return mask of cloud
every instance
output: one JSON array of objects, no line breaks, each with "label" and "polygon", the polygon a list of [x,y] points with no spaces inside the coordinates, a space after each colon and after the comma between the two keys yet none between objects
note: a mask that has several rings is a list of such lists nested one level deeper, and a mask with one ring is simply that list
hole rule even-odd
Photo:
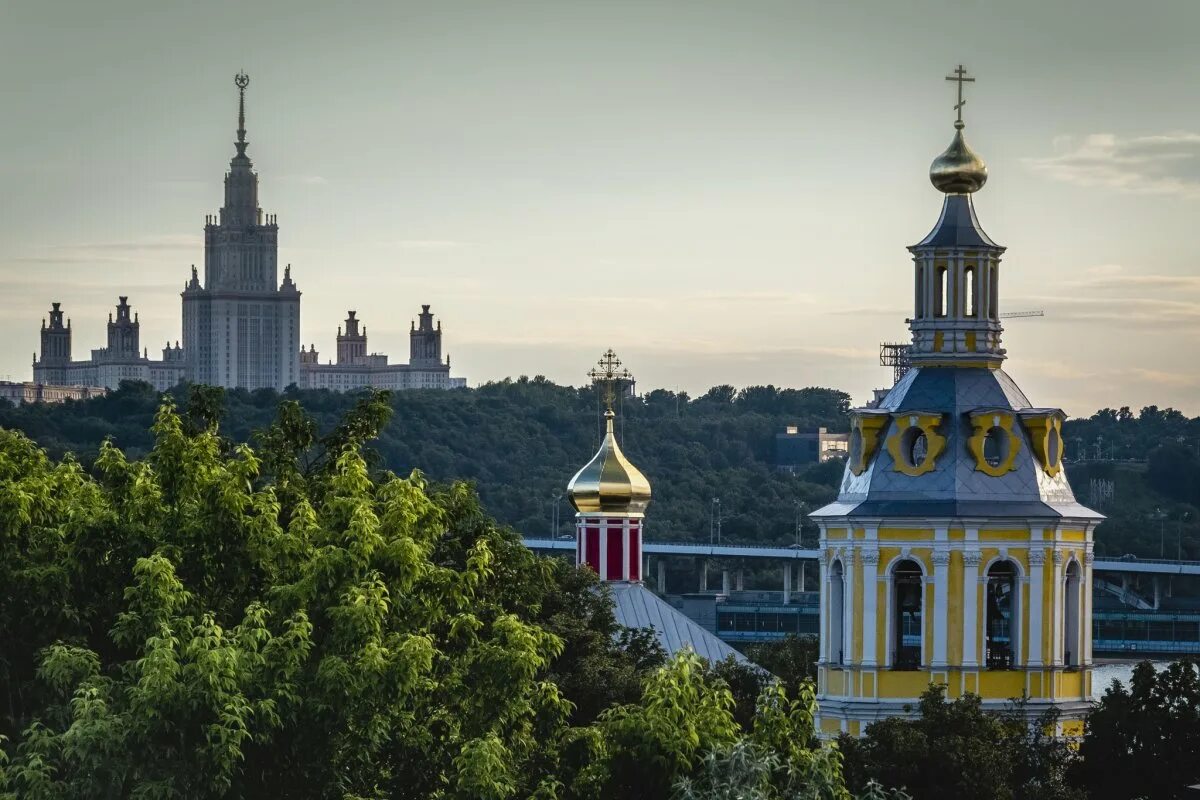
[{"label": "cloud", "polygon": [[1187,328],[1200,326],[1200,302],[1146,297],[1100,297],[1053,295],[1030,297],[1031,302],[1045,305],[1047,318],[1054,322],[1100,322],[1123,326],[1134,326],[1144,328]]},{"label": "cloud", "polygon": [[469,247],[468,243],[460,241],[443,239],[402,239],[382,242],[383,245],[400,249],[430,251],[449,250]]},{"label": "cloud", "polygon": [[1155,135],[1126,138],[1107,133],[1089,134],[1081,140],[1063,136],[1055,140],[1056,155],[1046,157],[1025,159],[1025,163],[1032,169],[1053,179],[1081,186],[1106,188],[1142,194],[1166,194],[1189,197],[1200,197],[1200,133],[1181,131]]}]

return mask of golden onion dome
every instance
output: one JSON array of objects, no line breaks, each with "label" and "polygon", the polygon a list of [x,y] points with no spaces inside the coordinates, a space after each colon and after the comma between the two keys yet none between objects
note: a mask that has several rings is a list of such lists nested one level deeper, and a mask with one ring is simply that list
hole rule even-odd
[{"label": "golden onion dome", "polygon": [[937,189],[947,194],[969,194],[977,191],[985,185],[987,178],[987,168],[985,163],[966,143],[962,132],[963,122],[955,122],[956,132],[950,146],[932,162],[930,169],[930,180]]},{"label": "golden onion dome", "polygon": [[571,480],[568,486],[568,498],[578,512],[587,514],[608,513],[642,517],[651,497],[650,484],[644,476],[623,454],[616,440],[614,432],[614,412],[610,409],[606,414],[606,434],[596,454]]}]

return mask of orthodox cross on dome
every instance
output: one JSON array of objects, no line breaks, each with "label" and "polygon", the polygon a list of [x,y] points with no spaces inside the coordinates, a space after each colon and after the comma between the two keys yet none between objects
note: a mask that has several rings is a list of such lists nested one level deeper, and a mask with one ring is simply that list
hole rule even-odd
[{"label": "orthodox cross on dome", "polygon": [[587,374],[594,384],[602,385],[607,411],[613,412],[617,390],[620,385],[632,381],[633,377],[629,371],[623,367],[622,362],[611,348],[605,351],[598,363]]},{"label": "orthodox cross on dome", "polygon": [[957,82],[957,94],[958,102],[954,107],[957,113],[956,127],[960,128],[964,126],[962,118],[962,110],[965,105],[966,101],[963,96],[963,84],[966,82],[975,82],[975,77],[967,77],[967,72],[961,64],[954,71],[955,75],[947,76],[944,80]]}]

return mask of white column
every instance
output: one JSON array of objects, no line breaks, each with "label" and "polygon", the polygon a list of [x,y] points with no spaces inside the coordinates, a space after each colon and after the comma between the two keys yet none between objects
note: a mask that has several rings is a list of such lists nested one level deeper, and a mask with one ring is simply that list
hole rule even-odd
[{"label": "white column", "polygon": [[1085,563],[1082,572],[1080,590],[1083,605],[1080,622],[1082,627],[1083,641],[1080,663],[1085,667],[1091,667],[1092,660],[1092,588],[1094,553],[1091,545],[1089,543],[1085,555]]},{"label": "white column", "polygon": [[744,570],[740,568],[735,571],[735,583],[736,591],[744,591]]},{"label": "white column", "polygon": [[658,590],[660,594],[666,594],[666,577],[665,560],[660,556],[656,564],[657,568],[657,576]]},{"label": "white column", "polygon": [[[963,650],[962,665],[966,668],[978,668],[980,643],[977,628],[977,599],[979,592],[979,568],[981,561],[981,556],[977,549],[968,549],[963,551]],[[969,541],[967,547],[974,547]]]},{"label": "white column", "polygon": [[609,580],[608,571],[607,547],[608,543],[608,519],[597,519],[597,526],[599,538],[599,566],[598,573],[601,581]]},{"label": "white column", "polygon": [[1058,666],[1063,666],[1063,634],[1062,630],[1064,622],[1063,611],[1065,602],[1063,569],[1064,553],[1056,545],[1052,551],[1052,570],[1051,603],[1049,618],[1050,624],[1051,645],[1049,649],[1051,654],[1051,664]]},{"label": "white column", "polygon": [[844,663],[849,664],[856,660],[861,655],[854,653],[853,632],[853,622],[856,613],[854,605],[854,572],[856,551],[851,546],[846,552],[843,562],[844,576],[843,609],[843,643]]},{"label": "white column", "polygon": [[948,632],[948,574],[950,558],[950,550],[939,548],[933,551],[932,558],[934,569],[934,599],[933,620],[934,624],[933,651],[930,665],[935,668],[947,666]]},{"label": "white column", "polygon": [[1029,555],[1029,576],[1030,596],[1028,621],[1029,629],[1029,645],[1026,662],[1029,667],[1041,667],[1043,663],[1043,648],[1044,628],[1043,624],[1044,614],[1043,604],[1045,552],[1041,541],[1035,539],[1031,544]]},{"label": "white column", "polygon": [[819,579],[818,583],[819,601],[819,663],[827,663],[832,660],[827,654],[830,648],[829,625],[829,616],[831,612],[831,600],[829,582],[829,570],[826,560],[826,556],[823,551],[819,563]]},{"label": "white column", "polygon": [[722,569],[722,593],[726,595],[730,594],[730,574],[728,569]]},{"label": "white column", "polygon": [[863,592],[863,649],[861,660],[863,666],[874,667],[877,663],[876,647],[877,637],[877,605],[878,583],[877,578],[879,555],[878,549],[872,548],[861,551]]},{"label": "white column", "polygon": [[632,526],[630,519],[624,519],[621,525],[621,546],[622,560],[620,572],[623,580],[627,582],[631,579],[630,565],[631,541]]},{"label": "white column", "polygon": [[786,605],[790,604],[791,588],[791,575],[792,567],[791,562],[785,562],[783,569],[783,604]]}]

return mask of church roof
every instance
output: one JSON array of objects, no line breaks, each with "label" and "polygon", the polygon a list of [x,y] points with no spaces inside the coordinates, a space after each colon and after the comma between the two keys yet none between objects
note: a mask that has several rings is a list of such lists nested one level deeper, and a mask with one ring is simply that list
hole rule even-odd
[{"label": "church roof", "polygon": [[[1020,439],[1012,469],[999,476],[981,472],[967,442],[975,431],[970,419],[971,412],[1042,412],[1058,410],[1035,409],[1004,370],[983,368],[921,367],[911,369],[882,400],[874,413],[891,412],[893,417],[879,434],[879,446],[864,470],[857,476],[847,467],[837,500],[812,514],[817,517],[948,517],[1007,518],[1028,517],[1100,519],[1098,514],[1077,502],[1063,469],[1049,475],[1036,456],[1029,433],[1019,422],[1012,431]],[[932,470],[914,476],[896,469],[894,457],[885,443],[896,430],[904,411],[916,414],[941,413],[943,421],[938,431],[946,440]]]},{"label": "church roof", "polygon": [[1003,251],[1004,248],[992,240],[982,228],[975,213],[970,194],[951,194],[946,195],[941,213],[935,226],[924,239],[910,249],[931,247],[960,249],[969,248],[991,248]]},{"label": "church roof", "polygon": [[733,656],[738,661],[747,662],[745,656],[676,609],[653,592],[640,583],[610,583],[617,621],[627,628],[651,628],[669,656],[689,647],[702,657],[714,662]]}]

